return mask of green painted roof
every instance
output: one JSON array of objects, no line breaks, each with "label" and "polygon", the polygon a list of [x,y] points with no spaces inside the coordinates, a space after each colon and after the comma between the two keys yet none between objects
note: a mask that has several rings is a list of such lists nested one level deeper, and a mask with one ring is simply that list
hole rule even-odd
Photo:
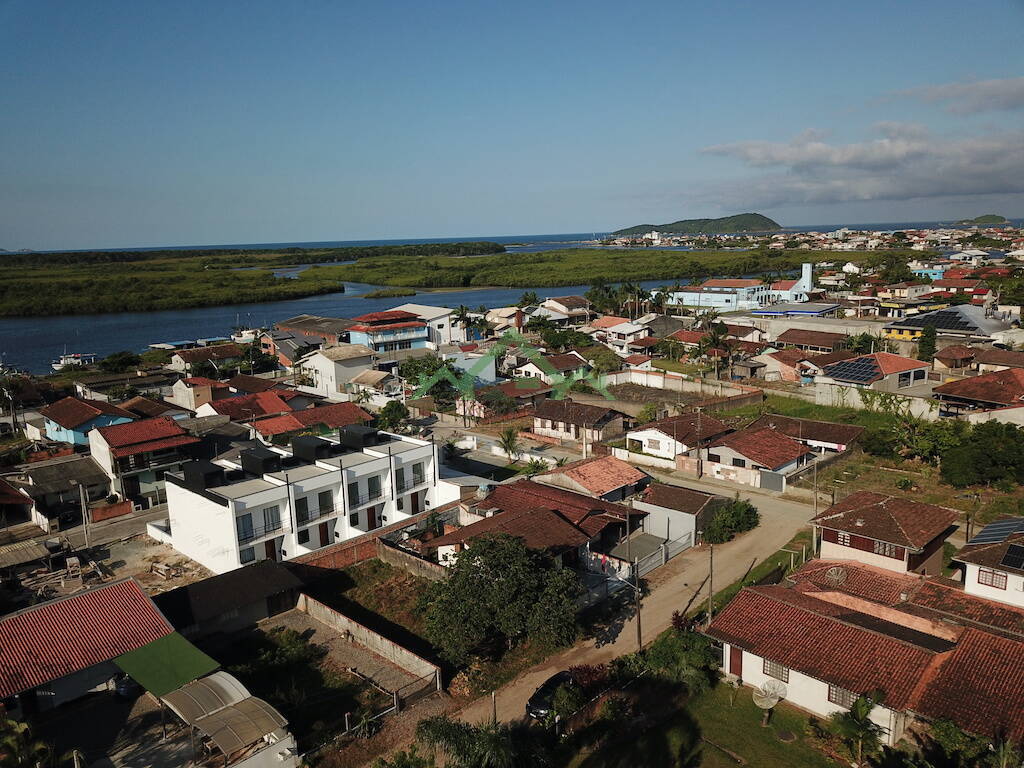
[{"label": "green painted roof", "polygon": [[118,667],[153,695],[162,696],[218,669],[219,664],[196,647],[176,631],[118,657],[114,661]]}]

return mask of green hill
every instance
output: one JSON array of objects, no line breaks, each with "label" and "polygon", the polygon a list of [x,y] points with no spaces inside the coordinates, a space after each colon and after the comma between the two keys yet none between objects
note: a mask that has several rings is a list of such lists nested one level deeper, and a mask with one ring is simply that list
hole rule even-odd
[{"label": "green hill", "polygon": [[720,218],[706,218],[682,220],[664,224],[643,224],[630,227],[613,232],[613,236],[639,235],[653,230],[670,234],[716,234],[750,232],[775,231],[782,229],[781,225],[768,217],[755,213],[746,213]]},{"label": "green hill", "polygon": [[965,219],[958,222],[958,224],[965,225],[992,225],[1008,223],[1008,219],[1004,216],[993,214],[985,214],[972,219]]}]

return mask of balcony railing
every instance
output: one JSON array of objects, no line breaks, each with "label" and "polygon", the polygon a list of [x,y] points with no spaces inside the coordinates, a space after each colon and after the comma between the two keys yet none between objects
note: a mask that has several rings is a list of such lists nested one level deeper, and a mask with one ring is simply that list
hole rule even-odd
[{"label": "balcony railing", "polygon": [[361,494],[349,495],[348,502],[350,507],[358,507],[376,500],[382,498],[383,494],[382,489]]},{"label": "balcony railing", "polygon": [[282,520],[269,525],[258,526],[245,530],[238,530],[238,538],[239,544],[243,544],[251,542],[269,535],[273,535],[278,533],[287,531],[288,527],[285,521]]},{"label": "balcony railing", "polygon": [[343,508],[339,506],[332,505],[308,510],[304,513],[298,512],[296,514],[297,524],[303,525],[316,520],[332,517],[342,512]]},{"label": "balcony railing", "polygon": [[407,480],[397,483],[396,488],[399,493],[403,493],[423,484],[427,481],[425,476],[413,476],[412,480]]}]

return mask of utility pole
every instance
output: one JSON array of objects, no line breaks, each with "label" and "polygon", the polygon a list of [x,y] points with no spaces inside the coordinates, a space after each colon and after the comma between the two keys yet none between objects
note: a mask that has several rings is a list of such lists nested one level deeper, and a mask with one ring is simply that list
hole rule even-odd
[{"label": "utility pole", "polygon": [[88,507],[87,491],[84,483],[78,483],[80,494],[80,501],[82,512],[83,529],[84,533],[86,550],[91,550],[91,542],[89,522],[90,515]]},{"label": "utility pole", "polygon": [[708,586],[708,597],[707,620],[708,627],[712,621],[713,601],[713,559],[714,543],[709,543],[709,563]]},{"label": "utility pole", "polygon": [[636,615],[637,641],[638,651],[643,649],[641,617],[641,590],[639,580],[639,575],[637,567],[637,562],[634,558],[633,563],[633,569],[635,584],[634,583]]}]

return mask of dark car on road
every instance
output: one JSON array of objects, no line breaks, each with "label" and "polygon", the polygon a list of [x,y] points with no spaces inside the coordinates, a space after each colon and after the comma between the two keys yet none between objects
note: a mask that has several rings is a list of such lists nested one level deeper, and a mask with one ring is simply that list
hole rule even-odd
[{"label": "dark car on road", "polygon": [[547,718],[552,711],[555,692],[560,686],[575,686],[575,682],[571,674],[567,670],[555,674],[542,684],[529,699],[526,706],[526,714],[534,719],[543,720]]}]

